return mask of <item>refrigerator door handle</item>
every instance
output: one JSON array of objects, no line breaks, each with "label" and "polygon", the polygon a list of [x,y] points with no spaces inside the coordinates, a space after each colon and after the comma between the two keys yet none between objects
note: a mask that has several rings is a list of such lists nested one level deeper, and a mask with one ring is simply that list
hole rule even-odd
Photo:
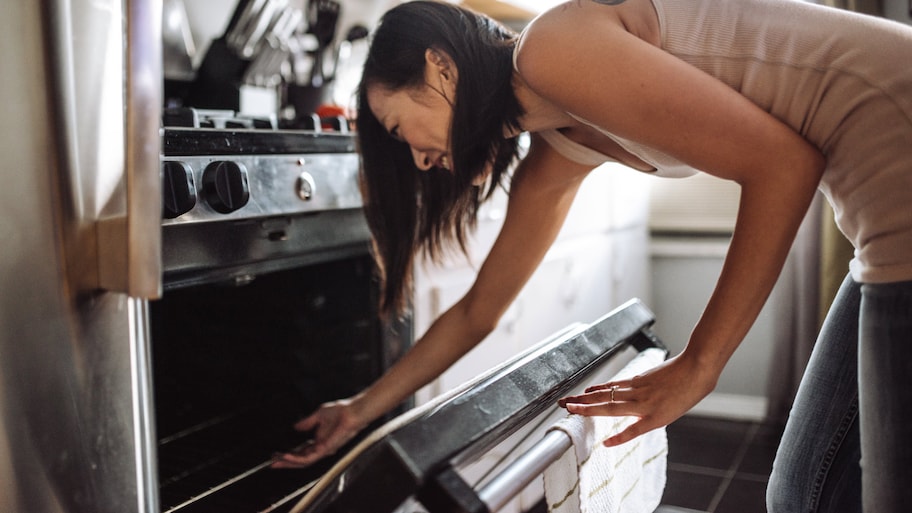
[{"label": "refrigerator door handle", "polygon": [[122,292],[137,298],[155,299],[161,296],[161,222],[162,200],[160,172],[161,135],[160,118],[162,105],[163,87],[161,0],[126,0],[125,5],[124,90],[125,112],[125,163],[126,216],[98,220],[98,262],[100,287],[110,291]]}]

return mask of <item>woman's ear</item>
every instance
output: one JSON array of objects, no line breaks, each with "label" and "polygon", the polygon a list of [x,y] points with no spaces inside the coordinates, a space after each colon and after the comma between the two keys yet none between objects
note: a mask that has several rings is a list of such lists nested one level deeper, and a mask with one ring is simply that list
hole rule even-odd
[{"label": "woman's ear", "polygon": [[425,81],[428,87],[444,98],[448,104],[452,107],[456,96],[456,86],[457,72],[455,64],[450,56],[444,52],[432,48],[428,48],[425,53],[426,62],[425,73]]},{"label": "woman's ear", "polygon": [[449,81],[455,79],[455,66],[450,56],[444,52],[433,48],[428,48],[425,53],[426,62],[433,74],[439,75],[445,80]]}]

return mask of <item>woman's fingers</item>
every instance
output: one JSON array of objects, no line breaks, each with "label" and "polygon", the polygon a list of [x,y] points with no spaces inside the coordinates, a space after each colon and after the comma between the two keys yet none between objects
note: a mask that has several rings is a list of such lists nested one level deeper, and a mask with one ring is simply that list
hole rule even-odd
[{"label": "woman's fingers", "polygon": [[306,444],[292,451],[276,455],[275,459],[271,466],[275,468],[299,468],[307,466],[335,452],[358,433],[360,429],[359,425],[350,411],[349,404],[346,400],[323,404],[316,412],[294,424],[294,429],[300,431],[314,431],[314,439]]},{"label": "woman's fingers", "polygon": [[627,442],[645,433],[662,426],[658,425],[653,426],[644,419],[635,422],[620,432],[602,441],[602,444],[606,447],[613,447]]},{"label": "woman's fingers", "polygon": [[308,466],[325,457],[335,453],[350,437],[347,433],[343,433],[338,430],[325,433],[323,437],[319,435],[319,427],[317,437],[306,444],[292,451],[283,453],[275,454],[271,468],[300,468]]},{"label": "woman's fingers", "polygon": [[336,450],[330,450],[329,446],[312,441],[290,452],[275,454],[271,468],[301,468],[306,467],[331,454]]},{"label": "woman's fingers", "polygon": [[609,389],[613,387],[622,388],[633,388],[633,378],[628,380],[622,380],[591,386],[585,389],[585,393],[593,392],[601,390],[605,390]]},{"label": "woman's fingers", "polygon": [[[632,389],[615,388],[613,384],[608,384],[595,387],[590,387],[597,390],[567,399],[566,408],[570,413],[586,416],[606,416],[615,417],[622,416],[637,417],[637,420],[618,433],[603,441],[603,445],[610,447],[622,444],[663,425],[654,421],[647,406],[639,403],[636,399],[636,392]],[[612,399],[612,389],[614,393]]]},{"label": "woman's fingers", "polygon": [[593,398],[588,396],[586,401],[567,402],[565,407],[569,413],[578,414],[586,416],[641,416],[642,413],[635,401],[625,401],[617,400],[613,401],[603,400],[588,401]]},{"label": "woman's fingers", "polygon": [[320,420],[320,414],[321,410],[318,411],[305,418],[298,421],[293,426],[296,431],[309,431],[315,428],[319,424]]},{"label": "woman's fingers", "polygon": [[702,368],[698,361],[683,354],[667,360],[658,366],[631,379],[619,380],[589,387],[585,393],[560,399],[558,403],[572,413],[588,416],[628,416],[637,418],[632,424],[616,435],[605,441],[606,445],[618,445],[646,432],[671,423],[691,408],[711,391],[718,376],[716,370]]},{"label": "woman's fingers", "polygon": [[588,388],[581,394],[560,399],[557,404],[561,407],[566,407],[572,404],[588,404],[634,402],[637,400],[636,389],[632,386],[633,380],[626,380],[596,385]]}]

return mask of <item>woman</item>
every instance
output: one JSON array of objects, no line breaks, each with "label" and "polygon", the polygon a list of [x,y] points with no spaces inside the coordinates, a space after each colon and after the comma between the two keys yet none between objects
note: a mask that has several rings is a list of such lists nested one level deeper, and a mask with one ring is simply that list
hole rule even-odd
[{"label": "woman", "polygon": [[740,184],[740,208],[729,251],[718,283],[684,350],[655,370],[630,380],[604,384],[561,402],[570,412],[586,415],[634,415],[640,420],[604,444],[614,446],[679,418],[713,389],[723,367],[755,320],[772,287],[815,190],[820,188],[833,203],[841,229],[856,246],[856,258],[823,330],[783,437],[768,490],[769,511],[860,511],[862,482],[865,512],[910,511],[910,417],[912,361],[912,129],[912,29],[899,24],[791,0],[631,0],[616,2],[573,0],[542,14],[518,37],[487,19],[446,3],[409,2],[390,10],[376,30],[359,91],[358,125],[366,209],[384,282],[383,307],[391,313],[402,309],[416,252],[439,256],[451,243],[462,244],[480,203],[500,184],[516,154],[516,135],[531,133],[531,148],[510,176],[508,212],[501,232],[468,294],[437,320],[411,350],[384,376],[358,396],[326,404],[295,427],[316,432],[314,444],[300,453],[281,456],[275,467],[307,465],[337,449],[358,431],[430,381],[489,334],[552,244],[583,179],[594,166],[613,159],[641,171],[679,177],[699,170]]}]

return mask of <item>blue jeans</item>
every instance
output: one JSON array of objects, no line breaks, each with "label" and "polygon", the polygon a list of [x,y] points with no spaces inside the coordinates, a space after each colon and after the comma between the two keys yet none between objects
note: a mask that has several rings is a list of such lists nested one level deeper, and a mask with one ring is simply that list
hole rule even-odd
[{"label": "blue jeans", "polygon": [[775,460],[767,491],[767,505],[769,513],[848,513],[864,511],[870,513],[912,512],[912,348],[912,282],[860,285],[846,278],[827,316],[796,396]]}]

